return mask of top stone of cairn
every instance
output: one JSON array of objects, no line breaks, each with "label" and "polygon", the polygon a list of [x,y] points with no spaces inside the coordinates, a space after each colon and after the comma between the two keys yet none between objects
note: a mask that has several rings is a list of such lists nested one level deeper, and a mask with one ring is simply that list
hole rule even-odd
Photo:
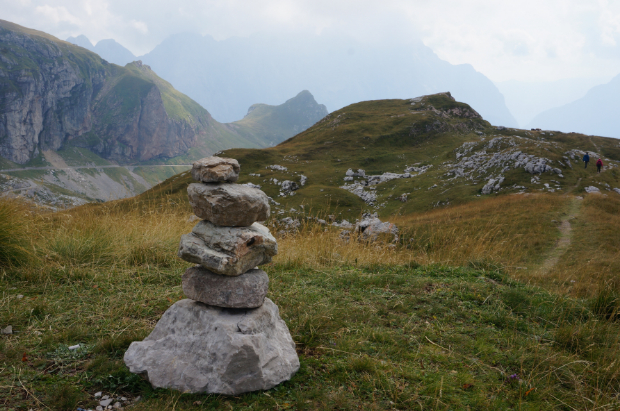
[{"label": "top stone of cairn", "polygon": [[191,172],[193,178],[198,181],[206,183],[217,182],[235,182],[238,180],[240,168],[238,161],[234,159],[213,156],[201,159],[193,163],[193,166]]}]

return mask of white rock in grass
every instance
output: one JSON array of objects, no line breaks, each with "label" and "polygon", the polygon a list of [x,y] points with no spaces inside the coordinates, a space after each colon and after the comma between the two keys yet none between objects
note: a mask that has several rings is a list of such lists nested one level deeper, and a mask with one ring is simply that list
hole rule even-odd
[{"label": "white rock in grass", "polygon": [[267,390],[292,377],[300,367],[293,340],[286,325],[280,317],[278,307],[266,297],[264,304],[256,309],[232,309],[213,307],[188,299],[177,302],[165,312],[153,331],[144,341],[132,343],[123,358],[131,372],[144,374],[154,387],[169,388],[183,392],[234,395],[259,390]]},{"label": "white rock in grass", "polygon": [[277,254],[277,242],[265,226],[255,223],[248,227],[219,227],[204,219],[196,225],[189,234],[182,235],[178,252],[179,257],[189,262],[195,263],[218,274],[234,276],[240,275],[259,265],[269,263],[272,257]]}]

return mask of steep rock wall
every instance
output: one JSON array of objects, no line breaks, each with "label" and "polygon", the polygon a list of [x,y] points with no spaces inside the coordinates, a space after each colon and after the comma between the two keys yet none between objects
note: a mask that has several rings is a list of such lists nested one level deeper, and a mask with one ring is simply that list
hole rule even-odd
[{"label": "steep rock wall", "polygon": [[[173,157],[184,153],[198,144],[199,139],[208,139],[207,130],[214,121],[206,110],[194,108],[199,106],[173,88],[140,62],[135,62],[123,67],[110,64],[93,53],[40,32],[26,29],[0,20],[0,112],[0,156],[16,163],[25,164],[44,150],[58,150],[70,141],[73,145],[90,149],[105,158],[122,162],[147,160],[163,157]],[[165,98],[176,109],[173,116],[166,111]],[[187,110],[188,103],[194,111],[190,114]]]}]

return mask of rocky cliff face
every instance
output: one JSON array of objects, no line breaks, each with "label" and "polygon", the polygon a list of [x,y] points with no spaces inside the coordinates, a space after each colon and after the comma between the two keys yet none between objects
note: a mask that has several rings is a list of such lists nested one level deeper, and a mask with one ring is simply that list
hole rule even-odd
[{"label": "rocky cliff face", "polygon": [[0,42],[1,46],[0,61],[0,156],[18,163],[24,163],[36,156],[40,149],[59,149],[64,142],[89,130],[92,125],[90,107],[94,92],[104,83],[109,68],[102,63],[91,66],[85,74],[72,56],[66,56],[60,45],[46,38],[33,36],[10,30],[0,24]]},{"label": "rocky cliff face", "polygon": [[209,113],[190,99],[173,89],[171,85],[160,79],[149,67],[137,62],[121,67],[110,64],[93,53],[43,33],[28,29],[0,20],[0,156],[16,163],[23,164],[37,156],[41,150],[57,150],[67,143],[91,149],[103,157],[120,161],[148,160],[161,157],[172,157],[185,153],[201,139],[208,139],[209,128],[216,127]]},{"label": "rocky cliff face", "polygon": [[105,158],[120,161],[131,159],[143,161],[161,157],[173,157],[184,153],[197,144],[200,138],[207,138],[207,130],[213,120],[205,109],[192,118],[188,116],[186,119],[175,118],[168,114],[165,105],[165,85],[159,85],[153,80],[157,77],[149,68],[138,61],[127,66],[128,73],[111,81],[110,85],[100,93],[93,106],[94,122],[92,132],[73,144],[89,147],[95,152]]}]

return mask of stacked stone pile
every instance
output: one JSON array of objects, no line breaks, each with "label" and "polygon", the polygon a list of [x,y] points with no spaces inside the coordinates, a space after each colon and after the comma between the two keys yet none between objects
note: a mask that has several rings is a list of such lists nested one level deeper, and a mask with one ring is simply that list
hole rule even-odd
[{"label": "stacked stone pile", "polygon": [[201,219],[191,232],[181,237],[178,254],[184,260],[198,264],[185,272],[182,278],[182,288],[188,298],[177,302],[165,312],[153,331],[145,340],[131,344],[123,359],[132,372],[145,374],[153,386],[176,389],[185,392],[202,392],[234,395],[251,391],[269,389],[291,378],[300,367],[295,345],[276,305],[266,297],[269,281],[267,274],[256,266],[268,263],[277,252],[277,243],[267,228],[256,221],[265,221],[270,215],[268,197],[261,191],[252,187],[235,184],[239,174],[239,165],[236,160],[216,157],[209,157],[193,163],[192,177],[199,182],[188,186],[189,199],[195,215]]}]

